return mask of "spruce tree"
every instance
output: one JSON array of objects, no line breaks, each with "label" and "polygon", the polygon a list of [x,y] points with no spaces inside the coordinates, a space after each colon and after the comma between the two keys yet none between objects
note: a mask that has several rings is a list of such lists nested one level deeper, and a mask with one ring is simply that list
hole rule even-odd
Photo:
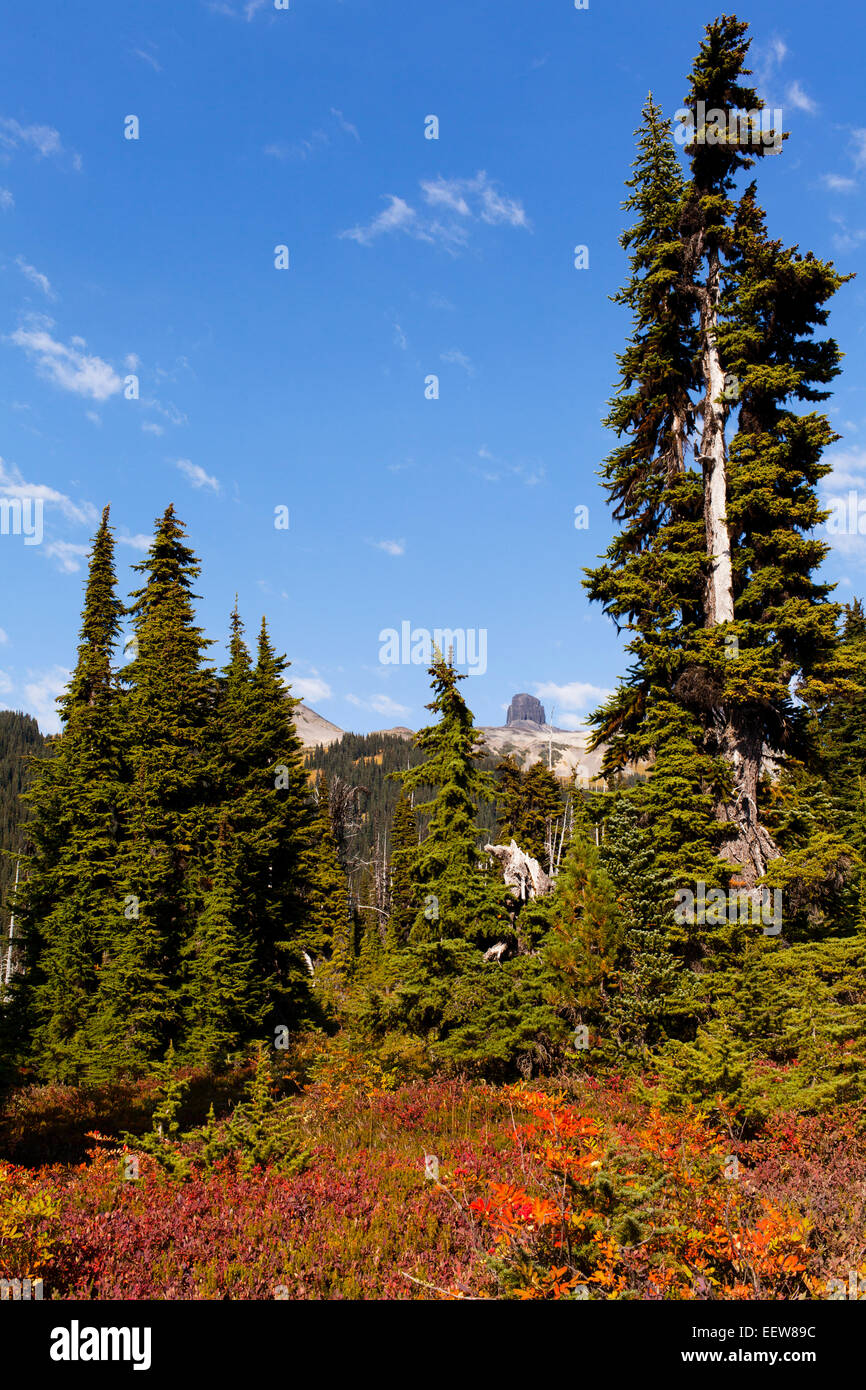
[{"label": "spruce tree", "polygon": [[832,267],[768,240],[752,185],[735,201],[735,178],[782,140],[782,132],[760,135],[761,101],[748,84],[746,24],[725,16],[709,25],[690,79],[685,107],[696,114],[687,154],[691,178],[680,175],[666,124],[648,104],[630,204],[641,216],[627,238],[634,243],[632,278],[622,296],[635,310],[636,327],[608,424],[629,438],[609,459],[605,479],[621,525],[603,566],[587,574],[590,593],[633,636],[628,646],[635,660],[626,682],[595,718],[596,740],[611,739],[607,772],[636,756],[654,756],[649,785],[665,792],[650,809],[670,867],[706,875],[710,854],[737,868],[741,881],[752,888],[779,854],[759,805],[760,773],[766,747],[779,757],[800,744],[807,717],[789,695],[796,682],[805,693],[832,653],[835,609],[812,575],[825,550],[809,533],[823,518],[816,499],[821,450],[834,438],[823,415],[796,415],[793,404],[823,399],[821,388],[839,371],[836,344],[814,340],[814,330],[826,323],[825,303],[843,280]]},{"label": "spruce tree", "polygon": [[544,949],[551,976],[550,998],[571,1022],[599,1029],[604,1025],[618,983],[618,967],[623,945],[623,928],[615,887],[604,866],[591,824],[581,799],[576,809],[573,835],[556,881],[555,890],[549,906],[550,932]]},{"label": "spruce tree", "polygon": [[862,858],[866,858],[863,813],[863,784],[866,777],[866,618],[861,601],[856,598],[844,611],[840,642],[827,686],[814,702],[816,721],[815,735],[819,743],[820,769],[834,803],[834,820]]},{"label": "spruce tree", "polygon": [[425,762],[399,775],[405,791],[432,787],[432,799],[415,807],[418,814],[429,817],[426,836],[414,850],[411,887],[418,906],[410,937],[415,942],[457,939],[490,945],[500,933],[510,932],[501,882],[490,873],[478,844],[476,803],[494,799],[492,777],[477,767],[482,755],[480,732],[474,727],[473,717],[461,695],[458,684],[463,678],[439,652],[435,654],[430,670],[435,699],[426,707],[441,716],[438,723],[419,730],[414,743],[425,753]]},{"label": "spruce tree", "polygon": [[675,898],[671,881],[659,867],[651,831],[641,825],[641,817],[627,796],[619,796],[609,817],[600,860],[617,894],[622,936],[623,957],[618,992],[607,1017],[607,1028],[627,1054],[639,1055],[669,1037],[691,1037],[700,1011],[693,978],[685,963],[685,933],[678,934],[674,917]]},{"label": "spruce tree", "polygon": [[136,1073],[152,1069],[180,1028],[179,990],[182,949],[191,938],[202,904],[212,836],[206,735],[217,690],[212,675],[201,665],[208,643],[194,619],[192,584],[200,569],[191,550],[184,544],[184,527],[170,505],[157,523],[154,539],[144,562],[133,567],[144,576],[144,584],[133,594],[134,658],[123,673],[129,690],[124,703],[130,778],[122,810],[127,832],[113,906],[115,918],[106,946],[92,1040],[103,1071]]},{"label": "spruce tree", "polygon": [[106,506],[94,539],[90,558],[76,665],[60,703],[62,735],[51,743],[51,756],[34,764],[32,789],[27,796],[33,811],[29,829],[34,851],[24,865],[25,881],[16,908],[24,946],[25,970],[17,1003],[19,1026],[29,1031],[29,1057],[42,1078],[77,1082],[90,1070],[89,1034],[97,1006],[97,985],[116,927],[116,880],[125,766],[125,734],[113,661],[123,607],[116,593],[112,535]]},{"label": "spruce tree", "polygon": [[386,938],[386,954],[392,955],[406,945],[414,922],[417,910],[412,888],[412,861],[418,845],[417,819],[411,800],[406,796],[405,789],[401,788],[401,792],[392,817],[391,826],[390,881],[390,909],[388,918]]},{"label": "spruce tree", "polygon": [[350,982],[355,966],[355,927],[350,908],[348,884],[339,860],[330,813],[328,781],[323,773],[317,781],[315,808],[311,834],[311,845],[307,858],[307,913],[304,932],[308,953],[324,966],[323,973],[330,987],[339,992]]},{"label": "spruce tree", "polygon": [[254,945],[250,935],[236,863],[237,853],[225,824],[221,826],[211,882],[191,936],[184,946],[186,1018],[182,1053],[193,1063],[215,1068],[225,1064],[231,1054],[238,1052],[261,1028],[267,1006],[265,982],[258,973]]},{"label": "spruce tree", "polygon": [[514,838],[521,849],[539,860],[546,873],[550,870],[552,839],[556,823],[563,815],[563,803],[560,785],[554,773],[541,762],[533,763],[526,771],[520,768],[512,755],[501,761],[496,768],[497,779],[496,794],[498,839],[504,843]]},{"label": "spruce tree", "polygon": [[30,766],[33,757],[42,751],[44,741],[34,717],[18,712],[0,709],[0,971],[6,965],[10,919],[16,876],[20,879],[19,859],[26,846],[26,821],[30,810],[22,798],[30,783]]},{"label": "spruce tree", "polygon": [[650,779],[642,792],[662,851],[673,868],[711,873],[722,831],[715,821],[711,789],[723,775],[718,763],[703,746],[702,727],[688,690],[689,648],[702,633],[705,551],[702,477],[689,464],[696,419],[698,336],[689,295],[683,286],[684,254],[680,222],[686,184],[671,139],[671,127],[650,95],[645,106],[630,191],[623,207],[637,218],[620,240],[630,252],[631,276],[614,300],[632,311],[632,332],[625,350],[618,358],[621,377],[605,423],[621,440],[607,458],[602,474],[618,528],[602,565],[587,571],[586,587],[620,629],[630,633],[627,649],[634,662],[613,695],[589,720],[594,729],[591,746],[606,745],[601,771],[610,780],[635,761],[651,761]]},{"label": "spruce tree", "polygon": [[255,667],[250,661],[236,604],[231,620],[230,659],[224,671],[216,717],[221,748],[219,780],[221,813],[236,840],[238,883],[246,934],[254,945],[257,974],[269,991],[271,1023],[294,1023],[309,1013],[308,972],[301,953],[319,948],[305,926],[308,867],[313,820],[301,745],[294,726],[294,711],[300,701],[291,696],[283,678],[289,663],[274,650],[264,617],[259,632]]}]

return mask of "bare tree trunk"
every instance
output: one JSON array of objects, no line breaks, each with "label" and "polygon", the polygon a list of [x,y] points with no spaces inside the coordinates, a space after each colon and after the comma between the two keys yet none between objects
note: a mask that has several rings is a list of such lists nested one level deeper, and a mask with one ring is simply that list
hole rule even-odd
[{"label": "bare tree trunk", "polygon": [[[8,946],[3,974],[3,984],[6,989],[10,985],[13,971],[14,951],[13,941],[14,937],[14,926],[15,920],[14,905],[10,915]],[[16,873],[13,894],[13,905],[14,903],[14,893],[19,883],[20,859],[16,863]]]},{"label": "bare tree trunk", "polygon": [[[699,454],[703,469],[706,545],[710,566],[706,581],[704,608],[707,628],[735,621],[731,544],[727,518],[727,455],[725,434],[729,408],[725,399],[726,379],[717,341],[721,264],[717,247],[705,250],[702,237],[696,249],[698,258],[705,253],[708,271],[705,285],[697,287],[704,381],[703,418]],[[761,773],[763,742],[758,721],[749,710],[737,707],[714,711],[718,747],[731,769],[733,794],[730,802],[716,806],[717,819],[730,824],[730,836],[720,847],[720,856],[741,866],[742,883],[751,888],[766,871],[768,862],[780,853],[768,832],[758,821],[757,790]]]},{"label": "bare tree trunk", "polygon": [[727,484],[725,430],[728,408],[724,400],[725,380],[717,343],[717,326],[720,285],[720,264],[718,252],[714,249],[708,253],[708,274],[706,286],[699,291],[700,325],[703,348],[702,363],[705,387],[700,455],[703,466],[705,497],[705,520],[708,555],[712,557],[712,566],[707,583],[707,625],[711,626],[734,621],[733,583],[730,542],[727,522]]},{"label": "bare tree trunk", "polygon": [[732,712],[725,721],[720,733],[720,746],[732,770],[733,796],[731,803],[717,807],[718,818],[730,824],[732,835],[719,847],[720,856],[741,866],[741,876],[745,886],[754,887],[755,881],[765,873],[770,860],[777,857],[780,852],[768,832],[760,823],[758,817],[757,792],[762,766],[763,741],[760,732]]}]

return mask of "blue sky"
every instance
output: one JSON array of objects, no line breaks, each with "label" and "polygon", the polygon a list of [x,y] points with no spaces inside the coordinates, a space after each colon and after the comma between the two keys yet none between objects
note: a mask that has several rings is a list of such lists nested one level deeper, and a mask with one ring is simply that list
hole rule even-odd
[{"label": "blue sky", "polygon": [[[86,552],[101,506],[111,502],[123,594],[157,516],[173,501],[202,562],[200,617],[219,661],[235,591],[251,632],[264,612],[292,664],[293,688],[335,724],[359,730],[426,722],[427,678],[423,666],[380,663],[380,631],[402,626],[486,631],[487,667],[463,685],[479,723],[498,724],[514,691],[539,693],[561,726],[575,727],[625,665],[614,629],[581,590],[582,568],[604,550],[611,532],[596,470],[612,443],[601,425],[628,322],[609,299],[625,277],[621,205],[641,106],[650,87],[671,117],[682,102],[688,69],[713,8],[592,0],[585,11],[564,0],[291,0],[287,11],[262,0],[138,0],[119,6],[80,0],[74,5],[7,10],[0,81],[0,496],[44,499],[43,543],[0,535],[0,704],[33,712],[45,730],[55,729],[54,700],[74,659]],[[764,160],[759,183],[772,234],[857,271],[866,245],[866,118],[862,106],[863,6],[830,0],[819,7],[753,3],[737,12],[751,23],[760,91],[792,131],[781,158]],[[856,280],[837,295],[831,326],[847,356],[830,408],[840,435],[827,497],[866,487],[865,282]],[[841,534],[827,567],[843,599],[866,590],[866,539]],[[575,245],[589,247],[589,269],[574,269]],[[575,530],[575,506],[589,507],[589,528]],[[124,139],[126,117],[138,117],[139,139]],[[288,247],[289,269],[275,268],[275,247]],[[439,117],[439,139],[424,138],[428,116]],[[439,399],[424,397],[429,376],[439,377]],[[273,524],[279,506],[290,509],[288,530]],[[138,377],[139,399],[125,398],[128,376]]]}]

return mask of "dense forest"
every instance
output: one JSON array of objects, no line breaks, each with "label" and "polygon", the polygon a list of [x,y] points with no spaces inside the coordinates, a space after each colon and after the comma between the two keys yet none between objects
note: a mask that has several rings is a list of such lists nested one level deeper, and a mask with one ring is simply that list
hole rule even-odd
[{"label": "dense forest", "polygon": [[24,713],[0,710],[0,944],[0,960],[5,959],[5,939],[8,935],[11,897],[16,875],[17,859],[25,844],[26,805],[21,797],[28,784],[29,759],[42,750],[43,741],[35,718]]},{"label": "dense forest", "polygon": [[[352,902],[375,901],[380,909],[387,906],[392,822],[400,796],[399,773],[422,764],[424,755],[411,739],[387,732],[362,735],[349,733],[325,748],[317,747],[306,754],[305,763],[314,784],[323,772],[328,789],[330,814],[341,865],[348,878]],[[558,845],[571,821],[571,807],[577,794],[573,785],[560,784],[542,765],[522,768],[513,756],[495,758],[480,745],[479,769],[494,774],[496,787],[493,801],[475,801],[475,818],[479,845],[516,835],[521,846],[548,862],[547,838],[554,835]],[[419,840],[426,836],[426,814],[417,809],[416,827]],[[528,823],[533,814],[541,818],[538,824]]]},{"label": "dense forest", "polygon": [[[823,452],[838,438],[822,408],[842,356],[826,329],[829,301],[847,280],[831,264],[771,236],[753,172],[770,149],[749,75],[746,25],[726,16],[709,25],[689,77],[686,107],[708,113],[679,151],[670,120],[647,98],[626,198],[628,276],[616,299],[632,316],[606,423],[617,441],[601,469],[616,533],[584,581],[589,596],[626,636],[627,672],[590,722],[608,790],[563,786],[545,766],[490,759],[448,652],[432,656],[430,722],[413,737],[356,734],[305,755],[294,728],[290,671],[263,619],[251,648],[236,605],[219,665],[195,617],[198,562],[173,505],[158,520],[132,596],[118,595],[109,508],[92,542],[75,667],[61,704],[63,732],[43,753],[33,720],[4,718],[3,845],[20,856],[15,969],[1,1009],[7,1145],[27,1146],[23,1116],[63,1095],[161,1179],[223,1183],[227,1171],[307,1178],[312,1130],[336,1168],[365,1160],[386,1189],[395,1149],[414,1128],[440,1157],[498,1252],[471,1288],[520,1297],[815,1297],[838,1267],[864,1262],[860,1168],[830,1235],[801,1194],[791,1197],[779,1134],[808,1136],[816,1155],[838,1150],[841,1132],[862,1133],[866,1095],[866,616],[858,599],[842,606],[821,576]],[[447,1297],[463,1297],[474,1257],[453,1234],[427,1242],[441,1261],[396,1271]],[[365,1246],[349,1276],[331,1246],[325,1295],[376,1288]],[[14,806],[29,757],[27,845]],[[519,884],[504,871],[512,838],[529,866]],[[409,1195],[400,1210],[420,1248],[424,1221]],[[132,661],[117,660],[122,617],[134,630]],[[516,1135],[521,1156],[487,1171]],[[739,1160],[753,1173],[752,1186],[728,1181]],[[308,1267],[285,1278],[303,1298]],[[65,1255],[69,1288],[86,1277]],[[126,1287],[116,1267],[101,1291]],[[437,1232],[456,1219],[443,1202]],[[273,1273],[250,1280],[257,1297]]]}]

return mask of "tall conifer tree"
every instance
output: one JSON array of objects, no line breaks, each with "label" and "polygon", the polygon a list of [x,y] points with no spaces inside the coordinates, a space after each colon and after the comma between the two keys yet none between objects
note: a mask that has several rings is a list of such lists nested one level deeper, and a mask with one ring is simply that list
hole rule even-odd
[{"label": "tall conifer tree", "polygon": [[117,926],[115,886],[121,806],[124,778],[124,732],[113,660],[123,606],[117,596],[112,535],[106,506],[91,551],[76,664],[69,684],[60,701],[62,735],[52,743],[51,756],[34,764],[33,787],[28,797],[34,813],[29,833],[34,846],[17,909],[25,947],[25,974],[21,982],[22,1002],[31,1036],[29,1053],[40,1075],[52,1080],[77,1081],[89,1072],[89,1034],[96,1008],[97,981]]},{"label": "tall conifer tree", "polygon": [[746,24],[726,16],[710,24],[690,78],[685,107],[693,113],[687,182],[678,172],[669,129],[649,102],[631,200],[641,219],[626,239],[634,241],[633,276],[623,296],[636,310],[637,332],[623,362],[624,381],[607,422],[630,438],[609,459],[605,478],[622,528],[609,550],[606,564],[588,574],[589,593],[634,634],[628,647],[636,659],[626,682],[595,718],[597,740],[612,740],[606,770],[651,752],[655,760],[644,799],[668,866],[710,878],[710,855],[737,867],[741,880],[751,888],[780,853],[762,820],[758,783],[766,746],[779,757],[796,744],[806,721],[790,701],[791,684],[807,685],[832,652],[835,611],[824,586],[810,578],[825,549],[809,533],[823,518],[816,497],[821,451],[833,438],[824,416],[795,414],[791,405],[823,398],[819,388],[838,372],[838,351],[834,343],[813,341],[814,328],[826,322],[825,303],[843,279],[829,266],[768,240],[752,186],[735,202],[735,177],[781,143],[782,132],[760,131],[762,101],[748,84]]},{"label": "tall conifer tree", "polygon": [[125,703],[131,780],[123,808],[127,831],[115,909],[116,921],[102,971],[94,1043],[108,1070],[145,1072],[161,1058],[168,1043],[178,1032],[181,953],[191,936],[203,902],[211,830],[206,734],[216,694],[214,678],[201,664],[209,643],[194,620],[192,585],[200,570],[192,551],[184,544],[184,527],[170,505],[157,523],[155,536],[145,561],[133,567],[144,576],[144,583],[133,595],[134,655],[123,676],[129,688]]},{"label": "tall conifer tree", "polygon": [[477,845],[476,804],[494,799],[493,778],[478,768],[481,737],[457,684],[463,678],[439,652],[435,654],[430,670],[435,699],[426,707],[440,715],[439,722],[419,731],[414,742],[426,753],[425,762],[399,775],[406,791],[424,787],[433,788],[433,798],[415,809],[429,816],[427,834],[415,850],[413,868],[413,894],[418,905],[411,935],[417,941],[457,938],[488,944],[508,928],[501,882],[485,868],[485,857]]},{"label": "tall conifer tree", "polygon": [[417,819],[411,800],[406,796],[405,789],[401,788],[401,793],[392,817],[391,827],[390,882],[390,908],[386,937],[386,954],[392,954],[407,944],[418,906],[414,902],[412,886],[412,861],[418,845]]}]

